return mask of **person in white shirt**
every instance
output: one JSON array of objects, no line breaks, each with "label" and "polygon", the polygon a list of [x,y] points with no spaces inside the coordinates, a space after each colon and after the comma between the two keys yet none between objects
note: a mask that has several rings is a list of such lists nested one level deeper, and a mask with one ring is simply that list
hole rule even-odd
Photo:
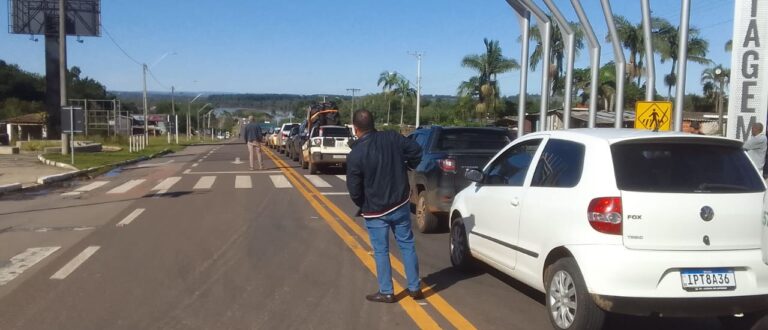
[{"label": "person in white shirt", "polygon": [[750,159],[755,165],[761,174],[763,174],[763,168],[765,163],[766,151],[768,147],[768,141],[765,134],[762,134],[764,128],[762,123],[757,122],[751,126],[751,135],[745,143],[744,142],[743,148],[747,153]]}]

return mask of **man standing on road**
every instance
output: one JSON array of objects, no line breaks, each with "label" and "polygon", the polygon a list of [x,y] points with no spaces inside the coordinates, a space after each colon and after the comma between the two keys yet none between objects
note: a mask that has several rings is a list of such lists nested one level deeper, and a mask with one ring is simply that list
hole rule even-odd
[{"label": "man standing on road", "polygon": [[256,153],[260,170],[262,170],[263,166],[261,150],[262,134],[261,128],[254,120],[252,115],[247,118],[249,122],[246,126],[244,130],[244,136],[249,152],[250,170],[254,171],[254,153]]},{"label": "man standing on road", "polygon": [[413,141],[393,131],[380,132],[375,129],[373,116],[369,111],[363,109],[353,112],[353,125],[358,139],[352,146],[347,162],[347,186],[351,199],[360,208],[359,212],[364,218],[374,252],[379,290],[375,293],[365,296],[368,301],[391,303],[395,302],[392,279],[389,251],[389,230],[393,232],[402,256],[408,283],[408,294],[415,299],[420,299],[424,296],[421,291],[417,258],[411,226],[409,199],[410,195],[407,174],[408,168],[415,168],[421,157],[421,148]]},{"label": "man standing on road", "polygon": [[764,124],[757,122],[751,126],[751,135],[745,143],[744,142],[743,148],[747,153],[752,162],[754,163],[760,173],[762,174],[765,161],[768,144],[765,134],[762,134]]}]

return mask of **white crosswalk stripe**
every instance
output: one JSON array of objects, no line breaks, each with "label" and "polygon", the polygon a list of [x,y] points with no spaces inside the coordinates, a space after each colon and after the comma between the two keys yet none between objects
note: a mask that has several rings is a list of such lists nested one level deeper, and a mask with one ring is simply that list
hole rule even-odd
[{"label": "white crosswalk stripe", "polygon": [[347,179],[346,175],[336,175],[337,178],[341,179],[341,180],[346,182],[347,180]]},{"label": "white crosswalk stripe", "polygon": [[154,191],[164,190],[166,191],[170,189],[170,188],[181,180],[181,177],[168,177],[151,189]]},{"label": "white crosswalk stripe", "polygon": [[81,187],[79,187],[73,191],[64,193],[63,192],[62,196],[76,196],[86,192],[89,192],[96,189],[101,187],[109,183],[109,181],[96,181]]},{"label": "white crosswalk stripe", "polygon": [[269,176],[275,188],[292,188],[291,184],[285,176],[281,175],[271,175]]},{"label": "white crosswalk stripe", "polygon": [[58,250],[61,247],[56,246],[54,247],[41,247],[29,248],[23,252],[11,258],[9,263],[1,267],[0,268],[0,285],[1,287],[20,275],[25,271],[33,266],[37,263]]},{"label": "white crosswalk stripe", "polygon": [[85,249],[78,255],[60,269],[54,274],[49,279],[56,279],[60,280],[64,279],[77,269],[81,265],[101,248],[98,246],[90,246]]},{"label": "white crosswalk stripe", "polygon": [[141,184],[146,180],[144,179],[138,179],[134,180],[131,180],[107,192],[107,194],[114,194],[125,193],[132,189]]},{"label": "white crosswalk stripe", "polygon": [[193,188],[193,189],[197,190],[202,189],[211,189],[217,177],[215,176],[202,176],[197,182]]},{"label": "white crosswalk stripe", "polygon": [[241,176],[237,175],[235,179],[235,188],[238,189],[250,189],[252,188],[252,184],[251,177],[249,176]]},{"label": "white crosswalk stripe", "polygon": [[326,181],[324,180],[319,176],[315,175],[305,175],[305,178],[311,182],[315,187],[320,188],[327,188],[332,186]]}]

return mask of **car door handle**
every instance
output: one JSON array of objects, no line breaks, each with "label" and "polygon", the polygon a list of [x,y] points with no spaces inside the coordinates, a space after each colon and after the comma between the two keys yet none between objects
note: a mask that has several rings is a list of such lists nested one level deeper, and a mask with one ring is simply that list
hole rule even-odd
[{"label": "car door handle", "polygon": [[515,207],[517,207],[519,204],[519,200],[516,198],[514,198],[514,199],[510,201],[510,204]]}]

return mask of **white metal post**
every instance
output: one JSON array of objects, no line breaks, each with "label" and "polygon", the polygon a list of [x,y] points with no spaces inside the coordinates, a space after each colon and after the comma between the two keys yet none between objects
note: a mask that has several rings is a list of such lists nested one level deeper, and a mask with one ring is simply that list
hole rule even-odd
[{"label": "white metal post", "polygon": [[674,131],[677,132],[681,131],[684,106],[686,75],[686,69],[688,53],[687,50],[689,25],[690,11],[690,0],[681,0],[681,8],[678,47],[678,64],[676,82],[676,94],[674,106]]},{"label": "white metal post", "polygon": [[143,96],[144,118],[144,136],[148,138],[148,107],[147,96],[146,77],[147,69],[148,69],[146,64],[142,64],[143,72]]}]

